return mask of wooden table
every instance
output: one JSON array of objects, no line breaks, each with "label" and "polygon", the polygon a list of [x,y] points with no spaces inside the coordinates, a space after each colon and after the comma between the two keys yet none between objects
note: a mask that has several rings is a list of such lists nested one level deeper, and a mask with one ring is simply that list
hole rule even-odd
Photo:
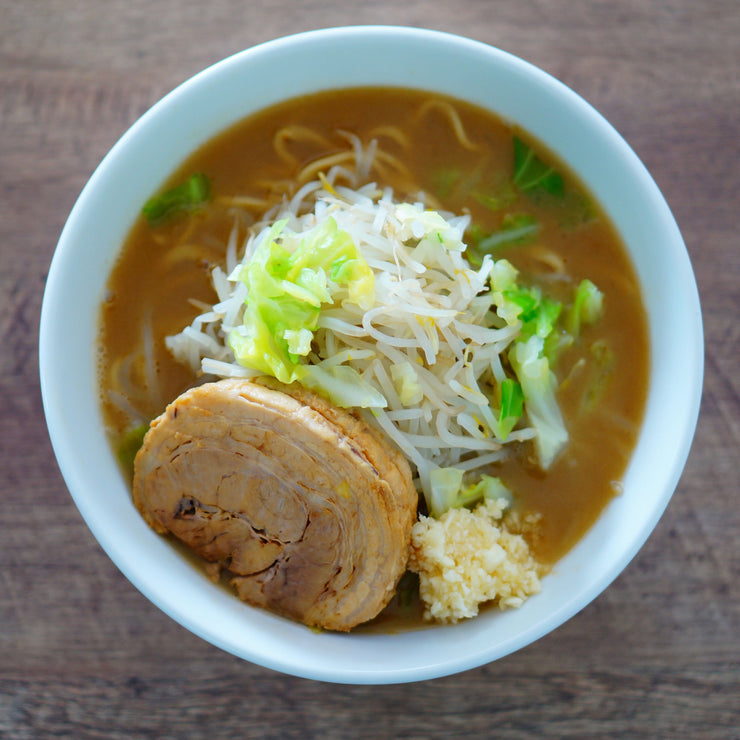
[{"label": "wooden table", "polygon": [[[0,475],[2,499],[0,537],[0,738],[188,738],[192,737],[319,738],[545,737],[740,738],[739,482],[740,404],[740,245],[737,238],[740,203],[740,6],[736,0],[597,1],[535,0],[501,3],[490,0],[377,0],[373,3],[226,0],[154,2],[141,0],[0,2]],[[283,675],[240,661],[199,640],[161,613],[125,580],[87,531],[58,472],[46,432],[38,385],[37,328],[45,277],[58,235],[81,188],[107,150],[148,106],[196,71],[238,50],[279,35],[331,25],[386,22],[431,27],[471,36],[531,60],[574,88],[608,117],[648,166],[676,215],[695,267],[703,303],[707,356],[703,407],[691,456],[672,502],[647,545],[606,593],[556,632],[506,659],[460,675],[423,683],[384,687],[329,686]]]}]

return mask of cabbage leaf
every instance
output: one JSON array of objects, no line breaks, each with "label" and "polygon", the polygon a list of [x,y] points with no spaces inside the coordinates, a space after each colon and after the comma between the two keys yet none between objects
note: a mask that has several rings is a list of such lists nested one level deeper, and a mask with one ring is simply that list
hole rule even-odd
[{"label": "cabbage leaf", "polygon": [[309,369],[304,358],[310,351],[311,342],[323,306],[332,304],[339,296],[367,310],[374,302],[374,275],[347,232],[340,230],[334,219],[330,218],[302,235],[286,231],[287,220],[276,222],[257,246],[248,264],[239,266],[231,276],[231,280],[242,281],[247,287],[243,324],[230,333],[228,342],[239,364],[268,374],[287,384],[297,381],[321,389],[341,406],[385,406],[385,399],[377,392],[370,393],[368,384],[359,381],[359,374],[338,376],[336,370]]},{"label": "cabbage leaf", "polygon": [[483,500],[505,498],[509,504],[512,500],[511,492],[498,477],[482,474],[475,483],[465,484],[463,470],[453,467],[436,467],[430,473],[430,492],[426,499],[428,511],[431,516],[438,518],[448,510],[454,508],[471,507]]},{"label": "cabbage leaf", "polygon": [[556,196],[562,196],[565,188],[563,177],[559,172],[542,160],[532,148],[519,138],[515,136],[513,140],[514,156],[514,169],[513,182],[521,191],[534,193],[541,192]]},{"label": "cabbage leaf", "polygon": [[142,208],[142,213],[153,227],[157,225],[176,213],[191,210],[208,202],[211,198],[211,186],[209,178],[201,173],[195,173],[188,178],[188,180],[160,194],[149,199]]}]

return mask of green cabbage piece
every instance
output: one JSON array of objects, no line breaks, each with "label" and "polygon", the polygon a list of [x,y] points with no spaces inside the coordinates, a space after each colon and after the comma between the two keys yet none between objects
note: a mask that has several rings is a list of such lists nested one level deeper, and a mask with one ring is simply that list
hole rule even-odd
[{"label": "green cabbage piece", "polygon": [[582,326],[591,324],[598,320],[603,313],[603,294],[591,280],[584,279],[579,284],[575,292],[573,304],[566,321],[566,329],[574,338],[578,338]]},{"label": "green cabbage piece", "polygon": [[[377,392],[367,395],[367,384],[359,384],[365,391],[358,400],[357,395],[331,389],[339,383],[348,384],[346,370],[329,372],[310,369],[304,358],[310,351],[310,345],[323,305],[331,304],[339,293],[366,310],[372,306],[375,298],[374,275],[347,232],[340,230],[333,218],[328,220],[301,235],[285,232],[286,220],[276,222],[257,247],[249,263],[236,269],[230,278],[243,282],[247,288],[243,325],[231,331],[228,342],[239,364],[268,374],[287,384],[297,381],[323,390],[331,397],[345,399],[340,405],[353,406],[381,405]],[[352,381],[357,382],[359,374],[353,371]]]},{"label": "green cabbage piece", "polygon": [[556,398],[556,380],[546,353],[546,340],[556,336],[555,330],[563,305],[543,295],[538,287],[521,287],[516,283],[518,272],[507,260],[497,260],[491,275],[492,297],[498,313],[508,323],[521,322],[521,332],[507,353],[510,365],[515,374],[518,387],[507,383],[502,384],[502,405],[499,417],[499,434],[504,438],[510,433],[521,414],[519,393],[523,400],[523,407],[536,433],[534,442],[541,467],[546,470],[566,443],[568,436]]},{"label": "green cabbage piece", "polygon": [[439,467],[432,470],[429,477],[430,481],[430,492],[426,499],[428,511],[431,516],[438,518],[448,510],[453,508],[470,507],[484,499],[496,499],[505,498],[508,502],[512,501],[512,494],[499,478],[483,474],[475,483],[465,485],[463,471],[453,467]]},{"label": "green cabbage piece", "polygon": [[564,192],[564,181],[562,175],[554,168],[542,160],[532,148],[519,138],[515,136],[513,140],[514,160],[514,169],[513,182],[523,192],[542,192],[556,196],[562,196]]},{"label": "green cabbage piece", "polygon": [[[505,438],[516,423],[515,413],[518,409],[518,392],[523,396],[523,407],[536,434],[534,442],[541,468],[547,469],[567,442],[568,436],[556,398],[557,383],[548,358],[549,348],[559,346],[558,321],[562,311],[562,304],[544,296],[537,287],[520,287],[516,281],[519,273],[507,260],[497,260],[491,274],[492,299],[499,315],[510,324],[521,322],[521,333],[508,350],[507,357],[518,382],[519,389],[509,386],[506,392],[512,396],[507,399],[508,409],[501,408],[499,419],[499,435]],[[502,403],[504,389],[502,384]]]},{"label": "green cabbage piece", "polygon": [[541,467],[545,470],[549,468],[555,458],[567,443],[568,435],[556,397],[556,380],[544,351],[544,338],[535,334],[525,340],[516,340],[508,352],[508,358],[521,386],[527,416],[536,433],[534,443]]},{"label": "green cabbage piece", "polygon": [[201,173],[195,173],[188,178],[188,180],[148,200],[142,208],[142,213],[152,226],[156,226],[174,214],[180,212],[191,210],[210,201],[211,197],[211,184],[207,176]]},{"label": "green cabbage piece", "polygon": [[522,389],[520,383],[512,379],[508,378],[501,382],[501,400],[498,421],[498,434],[501,439],[505,441],[523,414],[523,407],[524,399]]},{"label": "green cabbage piece", "polygon": [[335,405],[346,408],[383,408],[387,406],[387,400],[382,394],[366,381],[358,371],[348,365],[334,365],[327,367],[318,364],[302,366],[300,381],[303,385],[323,393]]},{"label": "green cabbage piece", "polygon": [[400,400],[403,405],[408,407],[417,405],[423,401],[423,392],[418,381],[418,376],[409,361],[393,364],[390,369],[392,380]]}]

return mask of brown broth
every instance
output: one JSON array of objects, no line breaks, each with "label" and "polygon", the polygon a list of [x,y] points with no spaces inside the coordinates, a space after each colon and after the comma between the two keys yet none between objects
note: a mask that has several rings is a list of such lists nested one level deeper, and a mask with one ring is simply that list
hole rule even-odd
[{"label": "brown broth", "polygon": [[[152,318],[159,389],[147,390],[143,362],[138,358],[130,372],[133,387],[145,389],[135,400],[144,420],[155,416],[195,379],[167,353],[162,338],[179,331],[201,311],[188,301],[195,299],[210,303],[214,297],[208,278],[209,266],[222,262],[227,238],[235,218],[233,208],[221,199],[233,196],[266,197],[274,181],[292,181],[302,166],[318,157],[347,149],[347,143],[337,131],[352,131],[365,142],[376,135],[385,151],[400,159],[411,174],[411,182],[390,168],[380,184],[393,186],[397,196],[416,196],[412,185],[434,194],[446,210],[471,213],[473,223],[488,233],[498,228],[503,213],[527,212],[536,216],[542,225],[535,244],[511,247],[493,256],[505,256],[531,281],[547,288],[562,301],[582,278],[588,277],[605,293],[605,314],[598,324],[584,330],[580,344],[564,353],[556,368],[559,380],[566,380],[558,395],[570,435],[568,449],[545,474],[527,459],[526,449],[494,470],[518,496],[522,509],[542,514],[536,536],[529,536],[537,559],[553,564],[583,536],[615,493],[636,441],[646,397],[649,352],[644,311],[634,269],[613,227],[566,167],[530,138],[481,108],[417,91],[369,88],[316,94],[284,103],[253,116],[227,130],[198,150],[174,173],[163,189],[183,181],[195,171],[210,177],[215,202],[206,209],[153,228],[142,218],[132,228],[110,278],[107,298],[102,308],[100,343],[101,397],[113,444],[118,444],[130,421],[109,400],[108,391],[118,386],[114,370],[126,358],[141,352],[142,327],[148,315]],[[505,186],[513,172],[512,136],[515,132],[564,173],[568,190],[562,202],[540,202]],[[273,136],[286,124],[310,126],[330,143],[290,143],[295,162],[285,162],[275,155]],[[614,358],[607,376],[600,377],[592,362],[569,378],[571,371],[596,339],[606,343]],[[561,259],[572,282],[559,288],[539,254],[543,245]],[[433,103],[420,114],[429,99],[453,104],[469,140],[478,146],[474,151],[461,142],[445,110]],[[476,200],[474,193],[506,194],[507,207],[495,212]],[[407,146],[385,132],[388,126],[405,133]],[[594,386],[601,388],[600,396],[589,405],[585,399]],[[246,227],[251,217],[242,213]]]}]

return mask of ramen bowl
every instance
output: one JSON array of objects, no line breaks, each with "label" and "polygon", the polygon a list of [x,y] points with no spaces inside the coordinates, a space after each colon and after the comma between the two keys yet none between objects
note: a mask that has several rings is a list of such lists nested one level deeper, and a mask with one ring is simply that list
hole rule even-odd
[{"label": "ramen bowl", "polygon": [[[579,612],[615,579],[647,540],[673,494],[688,454],[698,415],[703,367],[702,327],[697,288],[685,246],[666,202],[645,167],[612,126],[576,93],[533,65],[485,44],[440,32],[398,27],[352,27],[315,31],[268,42],[227,58],[182,84],[153,107],[115,144],[88,182],[70,214],[53,257],[43,301],[40,330],[40,370],[43,401],[51,440],[63,477],[82,516],[104,550],[136,588],[181,625],[216,646],[245,660],[288,674],[329,682],[371,684],[409,682],[452,674],[494,661],[542,638]],[[195,149],[232,124],[279,101],[323,90],[363,86],[415,88],[446,94],[485,108],[527,131],[561,159],[579,177],[615,225],[634,263],[647,311],[650,348],[649,384],[643,426],[623,480],[623,491],[609,503],[592,527],[543,580],[542,591],[514,611],[489,610],[458,624],[398,631],[339,634],[316,631],[247,605],[212,581],[146,524],[133,505],[130,488],[106,436],[98,390],[97,344],[99,311],[107,279],[123,243],[144,202]]]}]

